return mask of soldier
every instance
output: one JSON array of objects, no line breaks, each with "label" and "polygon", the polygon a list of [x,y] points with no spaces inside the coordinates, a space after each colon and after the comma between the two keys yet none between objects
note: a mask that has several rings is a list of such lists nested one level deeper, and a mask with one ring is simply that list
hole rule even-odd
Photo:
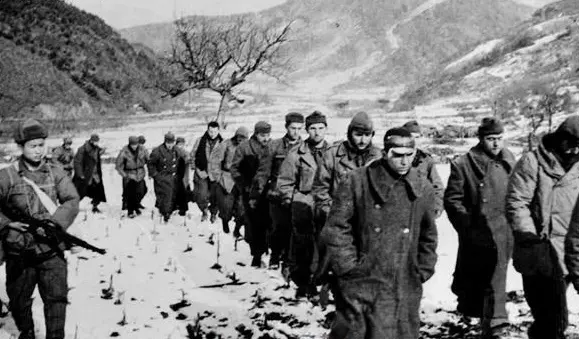
[{"label": "soldier", "polygon": [[201,138],[197,139],[190,154],[191,168],[194,173],[194,198],[199,208],[202,212],[201,222],[206,221],[211,213],[210,222],[214,223],[217,217],[218,207],[214,195],[211,194],[212,186],[216,185],[215,180],[208,171],[208,164],[212,154],[215,150],[216,146],[220,144],[223,140],[219,132],[220,127],[218,121],[212,121],[207,126],[207,130]]},{"label": "soldier", "polygon": [[[412,165],[418,170],[419,175],[425,176],[433,186],[435,194],[435,214],[437,218],[441,216],[443,209],[444,186],[437,170],[436,169],[434,160],[430,154],[418,147],[417,152]],[[412,120],[401,126],[409,131],[415,139],[417,146],[419,146],[419,141],[422,136],[421,128],[416,120]]]},{"label": "soldier", "polygon": [[257,174],[258,180],[266,185],[267,195],[269,202],[269,209],[272,222],[272,228],[269,237],[269,244],[271,248],[270,268],[275,269],[279,267],[280,260],[287,261],[287,253],[291,231],[290,213],[289,206],[283,206],[277,186],[277,179],[281,165],[289,152],[298,148],[302,142],[300,134],[303,127],[304,119],[303,114],[292,112],[285,115],[285,122],[286,134],[282,138],[274,140],[269,144],[268,157],[264,162],[262,162]]},{"label": "soldier", "polygon": [[[577,236],[575,225],[572,221],[573,210],[579,196],[579,116],[573,115],[565,120],[555,131],[544,136],[536,150],[524,154],[517,163],[508,183],[506,203],[506,216],[514,233],[513,265],[518,272],[522,274],[524,293],[535,322],[530,327],[528,333],[529,339],[563,339],[568,325],[568,314],[566,292],[570,281],[576,283],[576,252]],[[566,249],[565,238],[569,229]],[[567,266],[564,262],[567,255]]]},{"label": "soldier", "polygon": [[179,153],[175,147],[176,142],[175,135],[169,131],[165,135],[163,143],[152,150],[147,166],[149,175],[154,181],[154,189],[156,197],[156,206],[163,217],[164,222],[168,222],[172,213],[175,209],[176,203],[177,186],[180,184],[177,175],[177,165],[180,157]]},{"label": "soldier", "polygon": [[145,169],[147,160],[145,150],[139,146],[137,136],[129,136],[128,145],[124,147],[119,153],[116,159],[115,168],[122,178],[123,190],[122,200],[124,205],[128,211],[128,218],[135,218],[135,213],[140,216],[141,212],[139,204],[146,192],[145,185],[146,170]]},{"label": "soldier", "polygon": [[418,175],[412,165],[415,149],[414,140],[406,129],[396,128],[388,131],[384,138],[383,158],[365,166],[351,171],[339,186],[333,200],[327,223],[321,231],[320,240],[327,248],[331,269],[337,278],[336,292],[339,296],[336,306],[336,315],[329,337],[354,339],[375,338],[418,339],[420,326],[419,310],[423,284],[433,275],[436,261],[437,233],[433,211],[434,194],[431,186],[425,178]]},{"label": "soldier", "polygon": [[256,176],[260,163],[266,160],[268,152],[268,145],[270,141],[271,125],[263,121],[259,121],[255,125],[253,134],[250,139],[243,142],[236,148],[231,167],[231,174],[237,186],[241,191],[242,200],[244,208],[246,219],[245,239],[249,243],[252,257],[252,267],[261,267],[261,260],[262,256],[267,250],[267,240],[266,233],[270,225],[268,210],[268,203],[264,186],[264,182],[259,180]]},{"label": "soldier", "polygon": [[101,156],[105,150],[99,146],[100,139],[98,134],[92,134],[85,144],[78,149],[74,159],[74,173],[73,182],[78,192],[81,199],[86,196],[92,199],[92,213],[101,213],[97,206],[102,202],[106,202],[106,197],[102,177]]},{"label": "soldier", "polygon": [[74,156],[74,152],[71,146],[72,144],[72,138],[68,137],[64,137],[62,145],[57,147],[52,150],[52,154],[51,161],[56,164],[60,164],[66,172],[70,178],[72,178],[74,166],[73,167]]},{"label": "soldier", "polygon": [[18,124],[14,138],[22,153],[18,160],[11,165],[0,170],[0,201],[0,232],[6,255],[6,289],[9,299],[9,307],[20,334],[19,339],[34,339],[35,335],[32,308],[32,296],[36,286],[44,303],[44,313],[47,339],[64,339],[68,288],[67,281],[67,264],[65,258],[59,255],[48,245],[39,241],[28,230],[29,225],[22,222],[22,218],[51,219],[65,229],[72,224],[79,211],[79,196],[70,178],[61,166],[46,162],[43,158],[46,152],[45,141],[47,134],[45,127],[35,120],[30,119]]},{"label": "soldier", "polygon": [[176,144],[175,146],[179,154],[179,160],[177,166],[177,175],[178,181],[176,202],[179,215],[185,216],[188,209],[188,205],[190,194],[189,195],[190,189],[189,181],[190,173],[190,165],[189,156],[185,149],[185,139],[182,137],[178,137],[176,140]]},{"label": "soldier", "polygon": [[334,143],[325,153],[317,174],[315,177],[312,190],[315,204],[315,215],[317,227],[323,226],[330,208],[335,191],[340,183],[350,171],[363,166],[381,157],[381,153],[380,149],[372,145],[372,139],[375,133],[371,119],[365,112],[359,112],[353,118],[348,126],[347,135],[347,140]]},{"label": "soldier", "polygon": [[513,235],[505,217],[506,184],[515,163],[514,155],[504,146],[503,137],[504,128],[501,122],[493,118],[484,118],[478,130],[479,143],[468,152],[451,163],[451,171],[444,197],[444,203],[449,219],[458,234],[459,246],[452,290],[458,297],[457,309],[463,316],[481,318],[482,338],[508,338],[510,328],[506,308],[506,284],[507,270],[513,247]]},{"label": "soldier", "polygon": [[311,285],[311,267],[317,251],[317,242],[319,231],[314,224],[314,209],[313,198],[311,193],[315,174],[325,152],[329,147],[328,143],[324,140],[327,126],[326,117],[316,110],[305,119],[306,130],[310,136],[295,150],[290,152],[283,162],[280,169],[277,182],[277,188],[280,193],[282,206],[289,206],[291,211],[291,235],[288,265],[290,276],[298,288],[295,296],[300,297],[314,294],[315,286]]},{"label": "soldier", "polygon": [[209,171],[218,184],[215,186],[216,192],[214,192],[219,210],[219,214],[222,221],[222,225],[224,233],[229,233],[229,221],[235,216],[235,227],[234,236],[240,236],[239,232],[240,228],[244,223],[243,209],[241,205],[239,189],[232,178],[231,169],[233,158],[237,147],[249,137],[249,130],[244,127],[240,127],[236,131],[234,136],[220,144],[212,154],[209,163]]}]

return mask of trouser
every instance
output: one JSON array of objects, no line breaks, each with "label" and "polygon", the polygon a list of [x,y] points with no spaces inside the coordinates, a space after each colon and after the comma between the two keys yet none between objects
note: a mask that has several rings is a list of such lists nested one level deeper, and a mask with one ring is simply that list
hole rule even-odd
[{"label": "trouser", "polygon": [[175,206],[181,214],[184,214],[187,210],[188,212],[188,193],[189,187],[184,185],[183,178],[178,176],[175,185],[176,185],[175,189],[176,191],[175,196],[176,194],[176,204]]},{"label": "trouser", "polygon": [[291,220],[292,224],[290,242],[288,261],[288,265],[290,270],[290,277],[298,287],[303,286],[308,286],[311,282],[313,261],[317,258],[317,242],[318,234],[315,230],[313,216],[313,205],[294,200],[291,206]]},{"label": "trouser", "polygon": [[195,200],[200,210],[203,211],[209,209],[211,215],[216,215],[218,211],[216,196],[217,187],[215,187],[220,185],[215,182],[211,182],[209,178],[202,179],[195,173],[194,180],[194,192]]},{"label": "trouser", "polygon": [[566,294],[567,290],[569,284],[561,274],[554,277],[547,277],[538,275],[534,276],[523,275],[523,286],[526,300],[530,307],[534,322],[529,329],[529,339],[565,339],[564,333],[568,325],[568,314]]},{"label": "trouser", "polygon": [[44,304],[44,311],[46,327],[46,339],[65,339],[65,324],[68,288],[67,283],[67,264],[65,260],[57,255],[38,264],[27,264],[17,257],[8,257],[6,263],[6,286],[9,299],[9,307],[19,331],[24,332],[34,332],[34,325],[32,313],[32,295],[37,284],[39,292]]},{"label": "trouser", "polygon": [[138,181],[130,179],[123,179],[123,206],[125,206],[129,213],[133,212],[139,209],[140,203],[146,192],[146,185],[144,180]]},{"label": "trouser", "polygon": [[275,200],[269,202],[269,212],[271,217],[272,225],[269,236],[269,242],[272,253],[271,252],[271,257],[278,258],[282,261],[287,261],[288,258],[291,232],[291,215],[290,208],[286,206],[282,206],[280,202]]},{"label": "trouser", "polygon": [[233,217],[235,213],[234,208],[235,210],[235,198],[234,191],[229,193],[220,185],[215,185],[215,193],[219,214],[220,218],[225,222],[229,222]]},{"label": "trouser", "polygon": [[245,211],[246,221],[245,239],[250,246],[251,254],[253,256],[260,256],[267,252],[268,245],[267,240],[267,232],[270,226],[270,220],[268,210],[268,200],[264,197],[259,198],[255,209],[251,209],[249,205],[249,199],[248,194],[244,192],[243,195],[243,203]]}]

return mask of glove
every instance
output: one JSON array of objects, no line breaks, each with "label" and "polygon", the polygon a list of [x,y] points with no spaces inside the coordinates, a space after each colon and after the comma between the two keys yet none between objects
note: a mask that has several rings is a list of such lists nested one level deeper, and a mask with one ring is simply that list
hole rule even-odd
[{"label": "glove", "polygon": [[281,203],[282,206],[285,207],[290,207],[291,203],[291,199],[287,198],[288,199],[283,199]]},{"label": "glove", "polygon": [[255,199],[250,199],[249,202],[249,207],[252,209],[256,209],[257,205],[257,200]]},{"label": "glove", "polygon": [[8,227],[15,230],[23,232],[26,232],[29,226],[30,225],[20,222],[16,221],[8,224]]}]

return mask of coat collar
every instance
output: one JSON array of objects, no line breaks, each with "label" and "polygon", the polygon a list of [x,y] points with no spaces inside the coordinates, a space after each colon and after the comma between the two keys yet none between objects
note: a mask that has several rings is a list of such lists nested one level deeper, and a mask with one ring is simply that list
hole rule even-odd
[{"label": "coat collar", "polygon": [[541,141],[538,146],[537,153],[537,159],[539,164],[543,169],[548,176],[559,179],[563,177],[568,173],[579,172],[579,162],[574,164],[567,173],[553,152],[549,151],[545,145],[545,139],[550,135],[546,135]]},{"label": "coat collar", "polygon": [[[338,147],[336,152],[336,156],[340,158],[340,163],[346,167],[346,168],[353,169],[357,168],[356,164],[353,162],[355,155],[352,150],[352,146],[349,141],[345,140]],[[381,158],[381,151],[379,148],[375,147],[371,144],[370,144],[367,152],[368,162],[374,159]]]},{"label": "coat collar", "polygon": [[[20,156],[15,164],[15,168],[20,176],[25,172],[30,172],[23,158],[23,156]],[[37,170],[33,172],[46,172],[46,173],[50,172],[49,166],[48,162],[44,159],[40,161],[42,162],[41,163]]]},{"label": "coat collar", "polygon": [[[467,157],[471,163],[475,173],[479,179],[482,179],[486,174],[491,158],[487,155],[483,149],[480,143],[475,146],[467,153]],[[503,148],[500,154],[498,159],[504,166],[508,173],[510,173],[514,167],[516,160],[513,154],[507,148]]]},{"label": "coat collar", "polygon": [[[305,141],[301,143],[297,150],[297,152],[302,160],[311,167],[315,167],[318,165],[317,164],[313,155],[307,143],[307,139]],[[321,148],[322,152],[324,152],[328,149],[329,145],[325,139]]]},{"label": "coat collar", "polygon": [[422,196],[425,184],[424,179],[421,179],[418,175],[415,168],[413,168],[404,176],[397,179],[387,170],[384,160],[381,159],[373,162],[366,167],[365,171],[367,174],[370,188],[378,200],[381,204],[387,202],[389,193],[392,187],[399,181],[403,181],[406,187],[408,193],[408,197],[413,200]]}]

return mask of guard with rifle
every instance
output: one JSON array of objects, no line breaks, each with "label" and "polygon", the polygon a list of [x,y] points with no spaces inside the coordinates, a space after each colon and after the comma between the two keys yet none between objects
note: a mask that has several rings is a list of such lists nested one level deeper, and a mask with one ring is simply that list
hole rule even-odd
[{"label": "guard with rifle", "polygon": [[6,263],[6,288],[9,299],[9,307],[20,333],[19,339],[28,339],[35,338],[34,324],[32,314],[32,295],[37,285],[40,295],[43,300],[47,339],[64,339],[68,288],[67,283],[67,264],[63,252],[67,245],[64,231],[72,224],[79,211],[79,196],[70,178],[61,167],[45,160],[47,131],[45,127],[37,121],[29,119],[18,124],[14,137],[22,153],[15,163],[0,170],[0,235]]}]

